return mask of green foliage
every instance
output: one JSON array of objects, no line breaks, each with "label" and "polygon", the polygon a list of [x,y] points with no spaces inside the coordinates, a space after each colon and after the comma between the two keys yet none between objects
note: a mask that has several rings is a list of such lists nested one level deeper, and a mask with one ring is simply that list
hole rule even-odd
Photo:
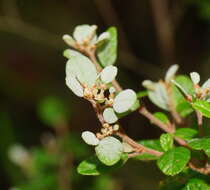
[{"label": "green foliage", "polygon": [[124,165],[128,158],[126,155],[122,155],[120,161],[116,164],[113,166],[107,166],[100,162],[96,156],[93,156],[85,160],[80,163],[77,169],[78,173],[82,174],[83,175],[98,175],[103,174],[114,171],[114,170],[118,169]]},{"label": "green foliage", "polygon": [[91,87],[94,85],[97,78],[97,74],[95,66],[92,63],[89,58],[81,54],[75,54],[75,55],[70,58],[72,59],[69,59],[66,65],[66,76],[68,80],[68,77],[75,77],[81,84],[86,85],[89,87]]},{"label": "green foliage", "polygon": [[149,99],[156,105],[161,108],[165,110],[168,110],[168,98],[166,89],[164,85],[160,83],[154,83],[154,88],[153,90],[149,90],[148,95]]},{"label": "green foliage", "polygon": [[186,94],[193,95],[194,93],[193,83],[188,76],[184,75],[180,75],[176,77],[175,80],[177,84],[181,87],[180,90],[182,90],[184,94]]},{"label": "green foliage", "polygon": [[105,137],[100,141],[98,147],[97,145],[95,149],[96,153],[96,154],[99,160],[103,163],[108,166],[111,166],[115,164],[120,160],[123,153],[123,147],[121,142],[117,139],[113,137]]},{"label": "green foliage", "polygon": [[126,90],[125,90],[121,92],[115,97],[113,105],[114,110],[118,113],[122,113],[127,111],[131,109],[132,107],[136,102],[137,98],[136,93],[132,90],[128,89]]},{"label": "green foliage", "polygon": [[50,96],[49,96],[40,101],[39,105],[38,106],[38,114],[42,121],[48,125],[51,126],[55,126],[68,121],[70,115],[69,110],[64,103],[58,97]]},{"label": "green foliage", "polygon": [[114,108],[106,108],[103,113],[104,120],[108,123],[110,124],[115,123],[118,119],[113,109]]},{"label": "green foliage", "polygon": [[171,134],[166,133],[168,134],[162,134],[160,137],[160,142],[161,146],[164,151],[167,151],[173,148],[173,135]]},{"label": "green foliage", "polygon": [[198,139],[193,139],[188,142],[188,145],[192,148],[196,150],[203,150],[210,158],[210,138],[196,138]]},{"label": "green foliage", "polygon": [[108,40],[103,44],[97,48],[97,55],[100,62],[103,67],[110,66],[108,65],[113,65],[115,63],[117,56],[117,31],[115,27],[111,27],[106,31],[108,32],[110,36]]},{"label": "green foliage", "polygon": [[177,129],[175,133],[175,136],[179,137],[185,140],[190,140],[198,134],[198,131],[195,130],[190,128],[179,128],[181,129]]},{"label": "green foliage", "polygon": [[[162,152],[163,150],[160,144],[160,143],[159,139],[155,139],[153,140],[145,140],[139,141],[139,145],[140,144],[146,147]],[[134,157],[134,159],[141,160],[157,160],[158,158],[157,156],[146,153],[142,153],[144,154],[141,154],[137,156]]]},{"label": "green foliage", "polygon": [[196,179],[190,179],[188,183],[186,185],[182,190],[210,190],[210,186],[203,181],[203,180],[198,179],[194,178]]},{"label": "green foliage", "polygon": [[111,65],[106,67],[105,67],[100,74],[100,75],[102,82],[107,83],[109,83],[114,80],[117,74],[117,67]]},{"label": "green foliage", "polygon": [[169,121],[169,120],[166,114],[165,114],[161,112],[157,112],[153,114],[155,115],[154,116],[162,122],[164,123],[168,123]]},{"label": "green foliage", "polygon": [[157,162],[157,164],[160,169],[164,174],[173,176],[181,172],[185,167],[189,161],[190,159],[190,151],[187,149],[183,147],[177,147],[179,148],[174,148],[168,151],[161,156],[161,157]]},{"label": "green foliage", "polygon": [[197,110],[202,113],[202,115],[208,118],[210,118],[210,103],[206,102],[208,101],[200,100],[196,100],[196,101],[192,103],[193,108],[196,110]]}]

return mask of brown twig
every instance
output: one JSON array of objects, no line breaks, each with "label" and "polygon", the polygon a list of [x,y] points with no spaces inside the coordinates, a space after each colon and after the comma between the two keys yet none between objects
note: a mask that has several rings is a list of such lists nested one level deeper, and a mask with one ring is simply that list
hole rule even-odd
[{"label": "brown twig", "polygon": [[198,111],[196,109],[197,123],[198,123],[199,135],[202,136],[204,135],[203,125],[202,127],[203,123],[203,118],[202,114]]},{"label": "brown twig", "polygon": [[[145,106],[141,106],[139,110],[139,113],[143,115],[147,118],[154,124],[160,128],[164,131],[168,133],[173,134],[175,131],[174,126],[169,123],[170,124],[166,124],[162,122],[158,119],[156,117],[155,118],[153,114],[149,112]],[[180,145],[188,147],[186,142],[183,139],[176,137],[174,138]]]},{"label": "brown twig", "polygon": [[121,137],[123,141],[124,141],[130,145],[137,150],[136,151],[136,152],[141,153],[145,152],[158,157],[162,155],[164,153],[155,150],[153,149],[148,148],[136,142],[125,134],[124,132],[119,131],[118,130],[115,134],[120,137]]}]

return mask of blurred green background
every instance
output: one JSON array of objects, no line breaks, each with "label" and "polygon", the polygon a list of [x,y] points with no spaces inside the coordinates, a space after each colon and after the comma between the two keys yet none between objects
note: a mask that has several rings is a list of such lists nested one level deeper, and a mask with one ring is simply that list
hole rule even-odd
[{"label": "blurred green background", "polygon": [[[4,190],[23,183],[30,184],[22,189],[37,190],[59,188],[53,184],[53,188],[38,186],[44,183],[41,179],[47,180],[46,176],[50,176],[54,171],[41,169],[40,179],[34,180],[32,185],[28,181],[35,178],[25,177],[23,170],[11,162],[8,157],[8,149],[15,144],[20,144],[32,152],[31,154],[44,164],[49,164],[48,157],[42,152],[44,146],[53,140],[55,135],[59,139],[63,134],[59,130],[54,117],[54,121],[45,113],[60,114],[64,124],[64,129],[68,131],[65,150],[71,157],[68,167],[71,178],[71,189],[81,190],[85,189],[98,190],[104,189],[125,190],[150,190],[157,189],[160,180],[164,178],[157,168],[153,163],[130,161],[121,169],[109,175],[98,177],[86,177],[77,175],[75,168],[79,162],[87,157],[91,151],[83,143],[80,137],[81,132],[85,130],[96,131],[100,125],[91,107],[86,101],[74,96],[65,84],[65,66],[66,60],[62,55],[63,50],[67,47],[62,40],[62,34],[71,34],[76,26],[82,24],[98,24],[98,32],[102,32],[110,26],[117,26],[119,34],[119,54],[117,62],[119,69],[118,79],[124,88],[143,89],[140,82],[145,79],[157,80],[162,77],[167,68],[175,63],[180,65],[180,73],[188,73],[195,70],[200,73],[204,82],[210,75],[210,1],[184,0],[180,1],[166,0],[132,0],[128,1],[114,0],[0,0],[0,169],[0,189]],[[143,139],[159,137],[161,131],[153,126],[144,118],[135,113],[121,120],[128,134],[135,139]],[[150,104],[150,109],[157,110]],[[53,181],[53,176],[46,183]],[[58,109],[53,110],[54,104]],[[63,105],[56,105],[57,101]]]}]

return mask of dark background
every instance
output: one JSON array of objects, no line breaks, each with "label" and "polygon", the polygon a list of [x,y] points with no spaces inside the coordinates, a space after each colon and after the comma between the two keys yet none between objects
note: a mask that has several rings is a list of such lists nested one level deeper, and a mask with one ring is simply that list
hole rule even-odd
[{"label": "dark background", "polygon": [[[26,147],[40,146],[40,136],[45,132],[53,130],[41,121],[37,114],[37,105],[44,98],[50,95],[56,96],[65,101],[71,111],[69,124],[72,131],[79,133],[87,129],[94,131],[100,126],[90,105],[85,101],[74,96],[65,84],[65,66],[66,60],[62,55],[63,50],[67,47],[62,40],[62,34],[71,34],[76,26],[82,24],[97,24],[99,33],[105,30],[110,26],[117,26],[119,33],[119,55],[116,63],[119,69],[118,80],[124,88],[132,88],[138,91],[142,89],[141,82],[145,79],[159,80],[169,66],[175,63],[180,65],[179,73],[188,73],[195,70],[200,73],[204,82],[210,75],[210,3],[206,0],[201,1],[185,0],[132,0],[128,1],[118,0],[6,0],[0,0],[0,160],[0,189],[5,190],[12,185],[11,178],[13,171],[9,169],[11,163],[6,162],[8,148],[11,144],[20,143]],[[113,179],[119,183],[118,188],[134,190],[139,189],[156,189],[159,182],[163,177],[154,164],[131,161],[122,169],[114,175]],[[135,139],[157,138],[161,131],[150,124],[148,121],[136,112],[121,120],[129,135]],[[158,110],[152,106],[151,110]]]}]

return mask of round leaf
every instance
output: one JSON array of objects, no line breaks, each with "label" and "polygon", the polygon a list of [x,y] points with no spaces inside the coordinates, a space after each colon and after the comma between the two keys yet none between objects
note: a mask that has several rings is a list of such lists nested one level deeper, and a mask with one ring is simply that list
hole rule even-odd
[{"label": "round leaf", "polygon": [[76,54],[70,58],[71,59],[67,62],[66,69],[66,75],[67,77],[71,76],[72,77],[76,77],[79,81],[80,83],[85,84],[90,87],[92,87],[94,84],[97,78],[97,74],[96,69],[92,62],[85,56],[76,52],[79,54]]},{"label": "round leaf", "polygon": [[110,124],[115,123],[118,119],[113,109],[111,108],[106,108],[103,113],[104,120],[108,123]]},{"label": "round leaf", "polygon": [[95,134],[89,131],[84,131],[82,134],[82,138],[88,145],[92,145],[95,146],[99,144],[99,140],[100,139],[96,138]]},{"label": "round leaf", "polygon": [[191,79],[196,86],[200,81],[200,75],[196,72],[191,72],[190,75]]},{"label": "round leaf", "polygon": [[123,146],[121,142],[117,139],[113,137],[106,137],[100,141],[99,145],[95,148],[96,154],[99,160],[106,165],[109,166],[116,164],[120,159],[123,152]]},{"label": "round leaf", "polygon": [[115,97],[113,105],[114,110],[118,113],[122,113],[127,111],[133,106],[136,101],[137,97],[135,92],[133,90],[129,89],[122,91]]},{"label": "round leaf", "polygon": [[117,67],[111,65],[106,67],[105,67],[100,74],[101,78],[101,79],[104,83],[108,83],[112,82],[115,78],[117,74]]},{"label": "round leaf", "polygon": [[181,172],[185,167],[189,161],[190,159],[190,151],[187,149],[183,147],[177,147],[179,148],[174,148],[163,154],[158,161],[157,164],[160,169],[164,174],[173,176]]}]

